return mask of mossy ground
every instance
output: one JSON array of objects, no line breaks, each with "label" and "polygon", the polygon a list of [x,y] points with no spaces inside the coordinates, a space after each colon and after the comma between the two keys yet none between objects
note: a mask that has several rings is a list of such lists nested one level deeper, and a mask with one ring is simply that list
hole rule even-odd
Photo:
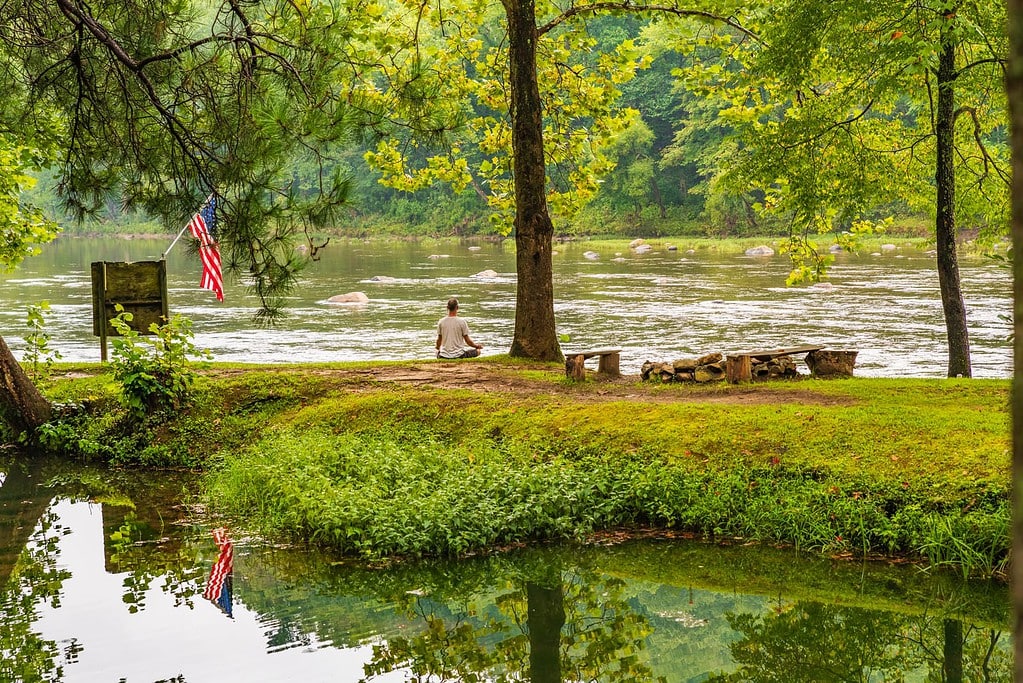
[{"label": "mossy ground", "polygon": [[568,383],[560,366],[492,359],[481,362],[437,362],[267,366],[216,365],[202,375],[192,404],[134,427],[118,415],[115,385],[95,366],[67,367],[48,391],[55,400],[89,400],[89,417],[74,426],[76,449],[116,462],[206,469],[207,496],[214,509],[268,533],[304,538],[356,555],[456,555],[496,546],[581,537],[606,529],[674,529],[714,537],[737,537],[840,554],[906,556],[986,574],[1003,572],[1008,552],[1009,446],[1008,381],[900,379],[801,380],[734,386],[655,385],[631,377],[613,382]]}]

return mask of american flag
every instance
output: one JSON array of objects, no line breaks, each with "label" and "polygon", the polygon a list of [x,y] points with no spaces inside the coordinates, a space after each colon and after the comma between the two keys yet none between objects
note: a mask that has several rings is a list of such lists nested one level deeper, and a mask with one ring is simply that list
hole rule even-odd
[{"label": "american flag", "polygon": [[201,288],[213,291],[219,301],[223,301],[223,282],[221,262],[218,246],[214,235],[216,198],[212,195],[205,205],[191,220],[187,226],[192,234],[199,242],[199,254],[202,264],[202,271],[200,283]]},{"label": "american flag", "polygon": [[233,567],[233,545],[228,536],[226,528],[219,528],[212,531],[213,536],[219,550],[218,557],[212,568],[203,594],[204,598],[214,603],[229,617],[233,617],[232,611]]}]

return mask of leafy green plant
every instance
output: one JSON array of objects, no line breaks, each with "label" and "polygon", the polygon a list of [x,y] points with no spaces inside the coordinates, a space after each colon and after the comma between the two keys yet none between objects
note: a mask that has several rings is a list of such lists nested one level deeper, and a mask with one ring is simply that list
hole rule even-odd
[{"label": "leafy green plant", "polygon": [[149,327],[150,336],[143,335],[129,325],[134,316],[117,305],[118,315],[110,321],[120,336],[112,341],[113,350],[112,359],[115,379],[121,384],[124,402],[135,417],[144,417],[147,413],[179,407],[187,401],[196,375],[190,366],[189,357],[195,356],[205,361],[212,357],[208,350],[200,349],[193,344],[191,320],[179,315],[172,316],[163,326],[152,323]]},{"label": "leafy green plant", "polygon": [[45,328],[46,322],[45,316],[50,310],[50,305],[48,301],[44,300],[37,305],[28,305],[27,310],[27,326],[30,332],[23,338],[27,346],[22,360],[28,367],[28,371],[36,381],[47,379],[50,375],[54,362],[62,358],[60,352],[49,347],[51,337]]}]

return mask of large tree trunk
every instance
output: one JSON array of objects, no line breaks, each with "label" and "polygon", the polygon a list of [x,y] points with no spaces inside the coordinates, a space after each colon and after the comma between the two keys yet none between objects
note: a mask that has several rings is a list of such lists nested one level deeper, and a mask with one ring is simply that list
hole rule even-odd
[{"label": "large tree trunk", "polygon": [[49,420],[51,415],[51,405],[42,395],[13,355],[3,338],[0,335],[0,418],[18,433],[31,432]]},{"label": "large tree trunk", "polygon": [[[948,341],[948,377],[972,377],[966,310],[962,293],[956,246],[954,137],[955,111],[954,107],[955,53],[954,43],[948,35],[952,27],[947,25],[942,32],[943,43],[937,75],[938,95],[936,118],[937,159],[936,170],[936,242],[938,274]],[[950,17],[945,20],[949,25],[954,19]]]},{"label": "large tree trunk", "polygon": [[1011,228],[1014,253],[1021,256],[1013,260],[1013,293],[1014,369],[1012,385],[1012,544],[1010,568],[1014,617],[1013,623],[1014,643],[1014,680],[1023,682],[1023,377],[1019,371],[1023,358],[1023,0],[1009,0],[1007,4],[1009,17],[1008,28],[1010,43],[1007,84],[1011,129],[1012,167],[1012,186],[1011,197],[1012,215]]},{"label": "large tree trunk", "polygon": [[553,283],[552,252],[553,226],[546,201],[546,181],[543,136],[542,109],[537,80],[536,55],[537,32],[534,0],[504,0],[508,23],[513,164],[516,211],[514,222],[516,246],[517,293],[514,331],[510,355],[547,361],[564,360],[556,334],[553,302]]}]

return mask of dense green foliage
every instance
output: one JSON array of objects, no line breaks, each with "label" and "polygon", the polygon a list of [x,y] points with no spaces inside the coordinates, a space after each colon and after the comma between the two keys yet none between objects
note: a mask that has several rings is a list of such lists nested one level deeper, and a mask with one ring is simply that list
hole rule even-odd
[{"label": "dense green foliage", "polygon": [[217,509],[272,534],[306,539],[357,555],[459,554],[497,545],[581,537],[599,529],[648,527],[684,530],[716,538],[738,537],[832,553],[907,555],[976,572],[1001,572],[1006,562],[1008,515],[1006,383],[994,381],[860,380],[692,389],[675,386],[564,384],[554,369],[542,371],[510,365],[505,372],[536,384],[528,394],[471,394],[463,391],[357,386],[358,374],[322,367],[215,373],[200,378],[194,403],[177,417],[110,439],[122,428],[106,376],[55,384],[54,399],[91,396],[92,416],[69,431],[104,459],[209,468],[210,499]]},{"label": "dense green foliage", "polygon": [[[580,68],[597,69],[597,54],[631,59],[628,70],[602,86],[620,93],[600,106],[622,120],[601,143],[602,160],[594,176],[604,180],[588,187],[589,202],[579,213],[565,212],[555,222],[559,234],[700,235],[786,234],[789,222],[758,214],[757,196],[747,192],[752,169],[735,165],[752,150],[781,150],[776,144],[752,145],[748,139],[757,132],[736,126],[747,121],[735,106],[724,116],[730,92],[724,86],[712,91],[694,77],[694,66],[724,65],[718,49],[692,47],[709,37],[707,25],[690,32],[673,25],[662,28],[648,16],[598,16],[587,22],[585,37],[574,27],[569,52],[561,44],[549,54],[552,70],[567,67],[557,60],[571,58]],[[382,173],[368,166],[363,156],[378,149],[377,138],[351,136],[314,155],[293,157],[288,164],[298,188],[311,188],[322,173],[337,173],[347,179],[350,203],[328,223],[311,229],[315,238],[334,232],[359,235],[378,233],[433,235],[490,234],[504,229],[488,219],[490,200],[506,208],[507,197],[480,176],[467,181],[465,173],[497,153],[480,132],[504,126],[496,110],[480,101],[459,114],[470,122],[444,136],[401,137],[414,151],[405,151],[410,168],[433,164],[428,173],[403,189],[381,185]],[[838,191],[850,184],[824,185],[816,196],[821,213],[833,215],[854,203],[872,215],[909,217],[914,224],[926,224],[928,173],[923,168],[921,174],[887,173],[884,187],[861,185],[855,195]],[[478,42],[467,41],[465,34],[438,36],[430,50],[446,49],[444,64],[452,70],[466,68],[466,78],[446,84],[449,89],[492,91],[498,64],[491,53],[498,47],[499,15],[483,15]],[[94,205],[96,212],[81,226],[64,217],[56,180],[44,175],[38,189],[25,194],[73,230],[91,232],[110,230],[161,231],[160,224],[125,209],[111,194]],[[558,115],[547,138],[577,146],[588,127],[584,118],[572,124],[565,100],[552,88],[548,107]],[[843,105],[829,101],[811,110],[807,102],[799,118],[786,123],[791,128],[828,125],[827,116]],[[855,143],[836,128],[822,144]],[[876,104],[864,124],[889,122]],[[991,154],[1002,155],[1004,144],[999,137],[986,139]],[[791,110],[783,88],[775,104],[783,113]],[[451,47],[460,38],[474,51],[471,55]],[[834,176],[860,167],[828,166]],[[850,74],[868,54],[846,62]],[[570,173],[553,170],[557,191],[568,188],[555,180]],[[458,157],[467,160],[469,167],[448,168]],[[507,170],[506,159],[489,170],[496,174]],[[778,162],[774,157],[755,166],[762,170]],[[442,129],[453,122],[442,118],[434,124]],[[585,196],[564,199],[582,206]],[[569,163],[575,151],[559,153]],[[461,177],[454,190],[445,181]],[[563,77],[551,76],[549,82],[565,82]],[[800,35],[798,26],[789,26],[790,33]],[[798,170],[790,159],[783,168]],[[560,129],[576,131],[571,135],[560,135]],[[835,90],[848,98],[850,90]],[[723,182],[726,172],[734,182]],[[897,161],[893,152],[886,163]],[[416,28],[425,34],[426,23]]]}]

